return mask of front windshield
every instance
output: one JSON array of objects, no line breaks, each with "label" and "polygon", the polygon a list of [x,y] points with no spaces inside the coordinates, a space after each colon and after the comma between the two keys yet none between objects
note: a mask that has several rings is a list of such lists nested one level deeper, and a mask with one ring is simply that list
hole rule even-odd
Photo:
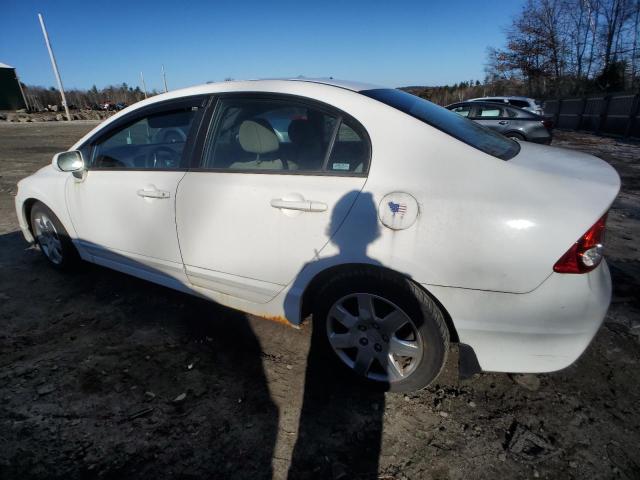
[{"label": "front windshield", "polygon": [[483,152],[503,160],[509,160],[519,153],[521,147],[518,143],[475,122],[421,98],[397,89],[373,89],[361,91],[360,93],[397,109],[422,121]]}]

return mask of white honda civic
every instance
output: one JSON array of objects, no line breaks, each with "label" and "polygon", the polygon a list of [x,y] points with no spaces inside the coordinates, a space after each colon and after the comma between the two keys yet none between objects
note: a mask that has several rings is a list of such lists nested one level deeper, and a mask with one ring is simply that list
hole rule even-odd
[{"label": "white honda civic", "polygon": [[21,229],[55,267],[66,268],[83,259],[247,312],[298,324],[311,315],[315,341],[333,363],[326,368],[347,368],[369,384],[397,391],[415,390],[431,383],[441,371],[451,343],[459,343],[461,373],[467,375],[477,371],[546,372],[567,367],[580,356],[597,332],[610,303],[611,278],[602,254],[606,215],[620,188],[619,176],[608,164],[592,156],[563,149],[513,141],[445,109],[402,91],[349,82],[300,79],[247,81],[210,84],[162,94],[131,106],[104,122],[38,172],[19,182],[16,206]]}]

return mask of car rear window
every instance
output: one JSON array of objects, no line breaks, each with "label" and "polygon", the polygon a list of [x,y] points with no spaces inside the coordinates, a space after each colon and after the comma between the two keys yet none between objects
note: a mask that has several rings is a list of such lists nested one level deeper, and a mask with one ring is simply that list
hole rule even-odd
[{"label": "car rear window", "polygon": [[504,160],[509,160],[519,153],[520,149],[518,142],[512,140],[483,126],[446,109],[421,98],[396,89],[372,89],[359,92],[362,94],[386,104],[418,119],[485,153]]}]

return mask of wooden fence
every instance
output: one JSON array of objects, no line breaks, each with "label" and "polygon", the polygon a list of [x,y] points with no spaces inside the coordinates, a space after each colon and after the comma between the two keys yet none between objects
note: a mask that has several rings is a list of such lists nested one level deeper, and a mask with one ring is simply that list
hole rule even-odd
[{"label": "wooden fence", "polygon": [[545,117],[552,118],[556,127],[561,129],[589,131],[598,134],[606,134],[618,136],[640,138],[640,94],[613,94],[578,98],[554,99],[545,101],[544,108]]}]

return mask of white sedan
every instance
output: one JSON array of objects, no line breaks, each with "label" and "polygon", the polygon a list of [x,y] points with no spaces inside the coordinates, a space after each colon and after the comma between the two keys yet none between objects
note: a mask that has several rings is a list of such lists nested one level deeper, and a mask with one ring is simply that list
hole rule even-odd
[{"label": "white sedan", "polygon": [[46,167],[20,182],[16,205],[21,228],[28,241],[36,242],[53,267],[66,268],[83,259],[182,291],[192,293],[249,313],[298,324],[311,315],[315,340],[336,368],[346,368],[371,385],[402,392],[421,388],[437,378],[452,343],[459,343],[461,374],[468,375],[477,371],[546,372],[567,367],[580,356],[597,332],[610,303],[611,278],[602,254],[606,215],[619,190],[621,180],[613,168],[593,156],[556,148],[512,141],[434,104],[398,90],[348,82],[298,79],[226,82],[173,91],[135,104],[102,123]]}]

